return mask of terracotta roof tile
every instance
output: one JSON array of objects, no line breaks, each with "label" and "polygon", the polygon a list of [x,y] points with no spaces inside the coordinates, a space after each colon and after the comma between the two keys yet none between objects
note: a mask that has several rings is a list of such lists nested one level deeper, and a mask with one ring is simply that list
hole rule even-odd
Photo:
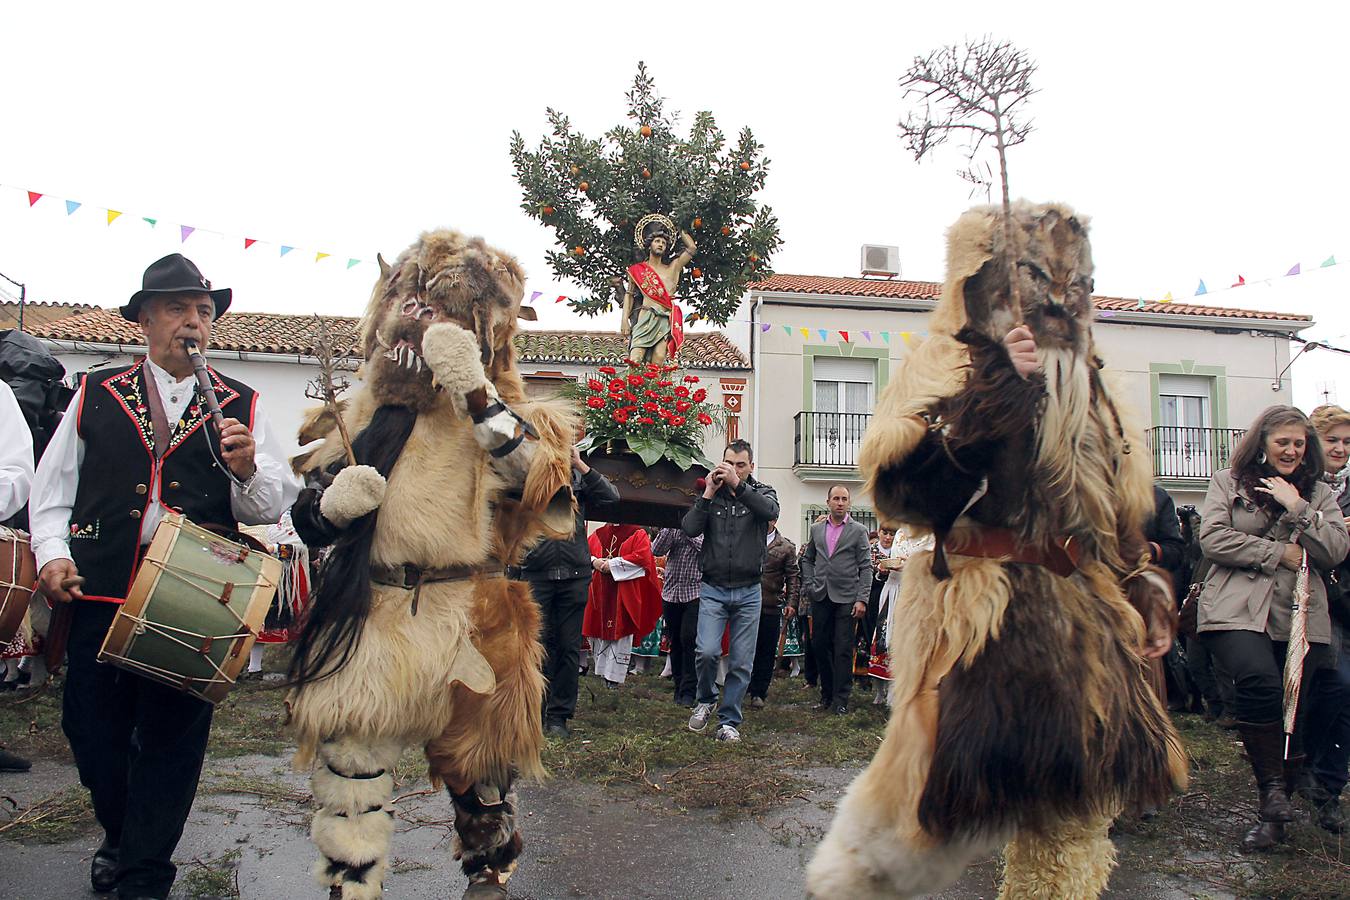
[{"label": "terracotta roof tile", "polygon": [[[228,312],[214,324],[211,346],[226,351],[308,355],[312,353],[313,316]],[[560,362],[587,363],[617,361],[625,355],[626,341],[616,332],[530,330],[518,332],[515,341],[520,360],[527,362]],[[141,346],[140,329],[113,310],[93,308],[31,329],[34,335],[48,339]],[[688,332],[678,362],[689,368],[749,369],[745,356],[720,332]],[[324,316],[340,348],[353,348],[357,342],[358,317]]]},{"label": "terracotta roof tile", "polygon": [[[749,284],[749,290],[878,298],[928,300],[937,301],[941,292],[942,283],[899,280],[888,280],[842,277],[775,274],[767,279]],[[1179,315],[1223,317],[1298,322],[1311,322],[1311,316],[1182,303],[1147,303],[1140,307],[1137,300],[1121,298],[1094,296],[1093,301],[1096,308],[1102,311],[1133,311]]]}]

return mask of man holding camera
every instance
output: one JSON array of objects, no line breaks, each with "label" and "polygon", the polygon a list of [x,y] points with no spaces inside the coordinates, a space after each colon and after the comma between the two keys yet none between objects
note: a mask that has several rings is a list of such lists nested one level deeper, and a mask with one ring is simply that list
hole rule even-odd
[{"label": "man holding camera", "polygon": [[775,489],[753,478],[753,449],[747,441],[735,440],[726,447],[723,460],[708,475],[703,493],[681,521],[684,532],[691,537],[704,536],[700,557],[702,576],[696,643],[697,692],[695,709],[688,723],[689,729],[702,733],[711,718],[717,700],[715,683],[720,657],[723,629],[730,627],[729,667],[722,693],[717,740],[740,741],[741,705],[750,679],[761,610],[761,571],[766,552],[765,536],[768,522],[778,519],[779,506]]}]

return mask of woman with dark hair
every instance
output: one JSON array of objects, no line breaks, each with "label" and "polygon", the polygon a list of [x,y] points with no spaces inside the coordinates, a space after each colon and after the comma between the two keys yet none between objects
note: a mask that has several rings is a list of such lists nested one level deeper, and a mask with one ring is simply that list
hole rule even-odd
[{"label": "woman with dark hair", "polygon": [[[1333,665],[1315,671],[1308,699],[1308,718],[1305,744],[1309,772],[1298,788],[1316,807],[1319,827],[1339,835],[1346,829],[1346,819],[1339,799],[1349,777],[1350,755],[1350,563],[1344,563],[1325,574],[1333,635],[1332,646],[1337,652]],[[1350,509],[1350,465],[1350,412],[1339,406],[1325,405],[1314,410],[1311,419],[1325,450],[1325,480],[1331,489],[1344,516]]]},{"label": "woman with dark hair", "polygon": [[[1282,674],[1290,632],[1296,577],[1306,555],[1308,565],[1324,572],[1342,563],[1350,546],[1344,519],[1331,490],[1322,480],[1324,457],[1318,437],[1306,415],[1291,406],[1272,406],[1259,415],[1234,452],[1230,467],[1213,475],[1202,510],[1201,546],[1212,565],[1198,600],[1198,630],[1202,639],[1234,680],[1237,724],[1259,787],[1259,820],[1241,842],[1242,851],[1267,850],[1284,838],[1284,824],[1294,819],[1286,787],[1302,768],[1298,728],[1286,757],[1282,720]],[[1326,590],[1321,578],[1310,577],[1306,635],[1311,646],[1303,667],[1309,674],[1321,665],[1331,637]]]}]

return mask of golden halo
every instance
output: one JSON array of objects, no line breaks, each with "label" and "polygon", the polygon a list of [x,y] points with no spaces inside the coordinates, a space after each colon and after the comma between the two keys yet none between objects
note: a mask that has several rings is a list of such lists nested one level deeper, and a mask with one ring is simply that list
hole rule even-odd
[{"label": "golden halo", "polygon": [[643,249],[643,233],[647,225],[656,222],[663,224],[669,232],[672,242],[678,233],[675,223],[667,216],[657,213],[653,213],[644,216],[636,223],[634,234],[635,247]]}]

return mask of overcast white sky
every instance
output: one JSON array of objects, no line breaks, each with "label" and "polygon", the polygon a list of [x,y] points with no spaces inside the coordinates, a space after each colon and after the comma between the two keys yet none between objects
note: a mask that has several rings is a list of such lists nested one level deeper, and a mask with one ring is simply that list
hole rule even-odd
[{"label": "overcast white sky", "polygon": [[[1186,299],[1204,278],[1214,304],[1312,313],[1321,325],[1311,332],[1350,348],[1350,228],[1346,224],[1344,48],[1350,33],[1350,3],[964,3],[945,10],[918,4],[592,3],[67,3],[48,1],[0,8],[5,87],[0,93],[0,272],[27,283],[31,299],[118,304],[137,288],[145,265],[174,249],[191,256],[217,285],[234,287],[236,310],[360,314],[376,271],[371,264],[345,269],[346,258],[392,257],[426,227],[450,226],[481,234],[521,258],[541,299],[541,326],[615,328],[616,319],[576,320],[548,300],[569,288],[554,284],[544,258],[552,233],[523,215],[506,146],[512,128],[537,142],[551,104],[592,135],[619,121],[637,61],[644,58],[673,110],[711,109],[727,133],[749,124],[773,161],[764,198],[778,213],[785,245],[772,261],[777,272],[854,276],[862,242],[899,244],[906,278],[941,280],[943,229],[971,202],[956,149],[919,165],[908,156],[894,126],[902,109],[898,79],[916,53],[986,31],[1026,47],[1039,62],[1035,134],[1009,157],[1014,195],[1067,201],[1092,217],[1099,293]],[[1340,379],[1340,401],[1350,403],[1350,357],[1321,352],[1295,365],[1296,402],[1310,406],[1318,383]],[[1346,264],[1295,278],[1279,278],[1297,261],[1308,271],[1333,254]],[[25,189],[52,195],[29,210]],[[180,223],[203,229],[181,243]],[[127,213],[108,227],[105,208]],[[67,217],[65,198],[86,204]],[[1242,273],[1249,286],[1223,292]],[[244,252],[244,236],[263,242]]]}]

